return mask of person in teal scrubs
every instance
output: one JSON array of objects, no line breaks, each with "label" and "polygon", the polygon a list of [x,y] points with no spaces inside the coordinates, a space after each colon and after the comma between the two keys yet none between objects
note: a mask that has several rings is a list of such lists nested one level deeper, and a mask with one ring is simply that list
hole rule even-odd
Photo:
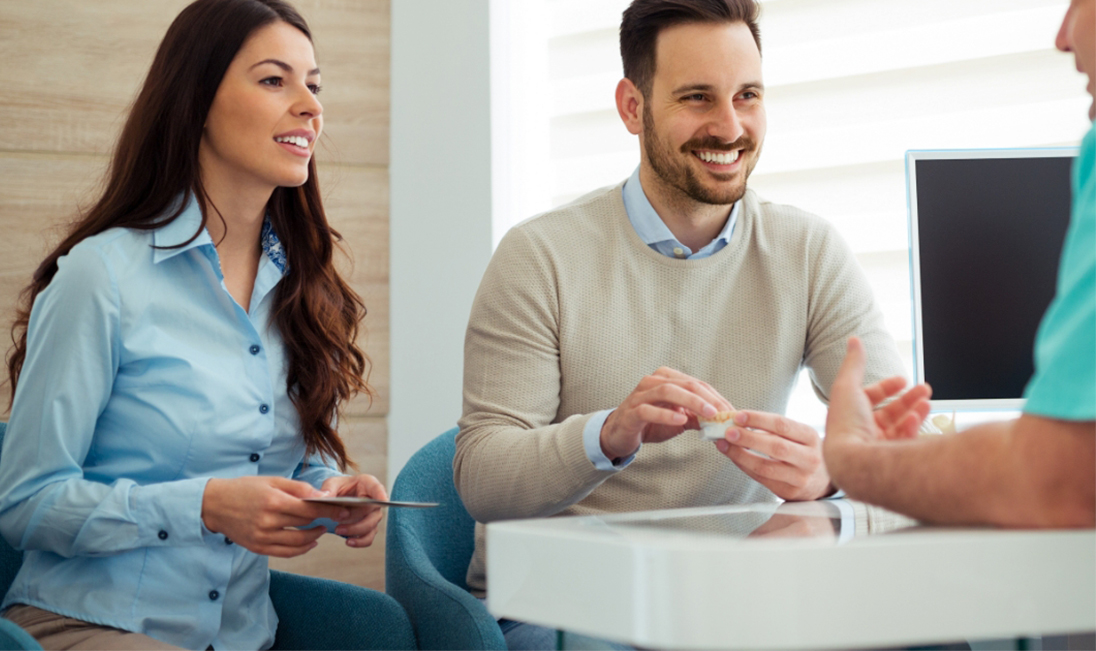
[{"label": "person in teal scrubs", "polygon": [[[1016,420],[979,426],[954,436],[916,437],[917,425],[928,415],[930,388],[919,385],[898,398],[905,410],[897,422],[881,423],[873,416],[872,407],[902,390],[902,381],[895,379],[884,390],[863,388],[864,351],[859,341],[851,339],[843,366],[833,385],[824,443],[824,459],[833,482],[854,499],[870,502],[929,522],[963,524],[991,524],[1020,527],[1096,527],[1096,172],[1096,129],[1085,134],[1073,171],[1073,201],[1071,221],[1061,258],[1056,295],[1043,318],[1035,343],[1035,372],[1026,389],[1024,413]],[[1096,0],[1072,0],[1056,39],[1057,49],[1073,53],[1078,69],[1088,76],[1088,92],[1096,98]],[[1096,118],[1096,101],[1089,110],[1089,120]]]}]

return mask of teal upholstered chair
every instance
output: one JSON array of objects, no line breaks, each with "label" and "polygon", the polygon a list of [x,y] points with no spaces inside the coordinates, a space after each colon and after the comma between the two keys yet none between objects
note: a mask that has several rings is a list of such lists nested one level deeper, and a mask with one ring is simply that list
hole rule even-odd
[{"label": "teal upholstered chair", "polygon": [[271,570],[270,595],[280,620],[273,649],[377,649],[416,649],[413,632],[406,613],[396,601],[384,593],[341,582]]},{"label": "teal upholstered chair", "polygon": [[[407,615],[399,604],[386,594],[345,583],[275,571],[271,571],[270,595],[280,620],[273,649],[415,649],[414,637]],[[8,620],[0,619],[0,651],[42,649],[24,630]],[[14,549],[0,537],[0,594],[5,593],[12,583],[22,561],[22,553]],[[7,425],[0,421],[0,444]]]},{"label": "teal upholstered chair", "polygon": [[[27,650],[39,650],[43,648],[29,634],[17,625],[6,619],[0,618],[0,650],[6,651]],[[6,594],[17,573],[22,562],[22,552],[15,550],[0,536],[0,593]],[[1,446],[6,428],[6,423],[0,421],[0,444]]]},{"label": "teal upholstered chair", "polygon": [[440,502],[440,507],[428,509],[390,509],[386,543],[386,591],[403,605],[411,619],[420,649],[507,649],[501,629],[482,603],[469,593],[465,578],[474,547],[474,521],[465,509],[453,483],[452,465],[455,452],[455,438],[458,430],[454,428],[442,434],[414,454],[396,478],[392,494],[394,500]]},{"label": "teal upholstered chair", "polygon": [[[42,648],[30,635],[17,625],[6,619],[0,618],[0,650],[5,651],[28,650],[38,650]],[[0,537],[0,589],[5,593],[14,579],[22,560],[22,554],[11,547]],[[3,430],[4,424],[0,423],[0,434]]]}]

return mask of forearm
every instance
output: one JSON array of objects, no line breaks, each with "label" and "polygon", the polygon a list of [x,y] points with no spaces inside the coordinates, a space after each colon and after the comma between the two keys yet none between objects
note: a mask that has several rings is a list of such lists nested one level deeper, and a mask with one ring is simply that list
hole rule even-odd
[{"label": "forearm", "polygon": [[[192,479],[141,486],[130,480],[120,480],[111,485],[73,478],[47,484],[23,499],[8,502],[0,515],[0,530],[9,544],[18,549],[49,551],[65,557],[111,555],[144,547],[203,545],[207,535],[203,530],[201,516],[202,499],[207,478]],[[23,487],[16,485],[12,490],[20,492]]]},{"label": "forearm", "polygon": [[553,515],[580,501],[615,472],[597,469],[587,457],[581,436],[587,416],[574,416],[561,423],[529,429],[501,424],[498,419],[484,419],[474,414],[462,420],[454,464],[454,481],[467,510],[477,521],[484,522],[507,519],[542,517]]},{"label": "forearm", "polygon": [[827,459],[831,477],[851,498],[870,502],[924,521],[946,524],[987,524],[1022,527],[1061,527],[1092,526],[1096,515],[1093,493],[1094,436],[1085,435],[1084,424],[1078,424],[1076,432],[1049,432],[1026,419],[983,425],[951,436],[927,436],[900,442],[870,442],[848,441],[832,449]]},{"label": "forearm", "polygon": [[963,436],[933,436],[895,442],[870,442],[850,441],[829,451],[827,461],[831,478],[853,499],[867,501],[921,520],[945,523],[985,521],[989,519],[987,504],[979,503],[985,500],[986,490],[1000,485],[997,468],[989,461],[1001,455],[1000,447],[1007,429],[1006,424],[992,424],[965,432]]}]

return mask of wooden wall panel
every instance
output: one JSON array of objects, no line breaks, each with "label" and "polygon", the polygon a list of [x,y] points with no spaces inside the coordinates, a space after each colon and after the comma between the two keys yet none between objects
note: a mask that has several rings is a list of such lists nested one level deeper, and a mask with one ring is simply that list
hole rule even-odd
[{"label": "wooden wall panel", "polygon": [[[0,133],[0,150],[69,152],[109,154],[127,110],[145,77],[159,42],[171,22],[188,0],[5,0],[0,5],[0,58],[6,62],[0,71],[4,92],[0,104],[15,116]],[[305,0],[296,4],[312,28],[322,76],[326,136],[321,138],[320,159],[337,163],[386,166],[388,161],[389,49],[389,3],[385,0]]]},{"label": "wooden wall panel", "polygon": [[347,414],[357,416],[374,416],[387,414],[389,405],[389,283],[388,182],[387,169],[348,166],[322,165],[319,172],[325,205],[332,226],[342,234],[351,257],[341,259],[340,269],[364,300],[368,313],[363,323],[361,345],[374,363],[369,381],[378,394],[371,406],[366,398],[360,396],[347,408]]},{"label": "wooden wall panel", "polygon": [[298,0],[295,5],[306,19],[313,32],[318,64],[321,68],[322,90],[320,100],[324,107],[325,128],[318,151],[318,160],[324,162],[387,166],[389,155],[389,137],[390,14],[388,0]]},{"label": "wooden wall panel", "polygon": [[[107,163],[104,157],[13,153],[0,152],[0,269],[0,350],[6,353],[10,346],[10,328],[14,318],[18,295],[29,282],[33,271],[45,256],[62,238],[80,203],[97,187]],[[4,419],[10,394],[6,365],[0,370],[0,419]]]},{"label": "wooden wall panel", "polygon": [[155,2],[135,2],[131,0],[33,0],[0,3],[0,56],[10,64],[0,69],[0,80],[5,88],[2,104],[19,115],[0,136],[0,149],[11,151],[37,151],[107,153],[112,147],[126,107],[131,102],[150,65],[153,53],[173,17],[187,4],[187,0],[159,0]]},{"label": "wooden wall panel", "polygon": [[[0,107],[15,117],[0,135],[0,343],[5,352],[16,298],[45,254],[59,241],[80,205],[87,206],[95,197],[122,122],[170,22],[191,0],[3,0],[0,4],[0,86]],[[295,0],[313,31],[324,89],[325,129],[317,150],[321,185],[330,221],[343,235],[351,258],[338,263],[351,284],[364,297],[369,313],[364,323],[361,344],[374,363],[369,381],[379,393],[372,403],[361,397],[348,406],[339,428],[362,471],[386,480],[387,435],[385,419],[389,403],[388,161],[390,22],[389,0]],[[325,536],[319,548],[302,558],[273,563],[281,569],[343,580],[383,590],[384,531],[367,550],[348,549],[338,537]],[[8,399],[6,382],[0,388],[0,420]]]}]

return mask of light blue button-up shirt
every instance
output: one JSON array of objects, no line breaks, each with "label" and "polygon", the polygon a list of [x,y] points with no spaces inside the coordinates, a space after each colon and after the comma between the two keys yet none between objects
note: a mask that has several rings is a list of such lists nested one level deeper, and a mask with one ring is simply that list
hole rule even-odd
[{"label": "light blue button-up shirt", "polygon": [[[678,241],[652,206],[642,187],[638,166],[622,189],[623,203],[630,222],[642,241],[656,251],[668,257],[682,259],[702,259],[718,253],[730,242],[739,213],[741,202],[735,203],[721,232],[708,244],[694,253],[691,249]],[[583,432],[584,449],[591,462],[600,470],[620,470],[630,464],[635,455],[617,460],[616,464],[605,456],[600,446],[600,432],[613,408],[594,413],[585,425]]]},{"label": "light blue button-up shirt", "polygon": [[226,291],[217,252],[207,232],[177,249],[199,229],[201,214],[192,200],[173,223],[153,231],[116,228],[84,240],[58,261],[56,277],[35,300],[28,329],[26,356],[0,457],[0,532],[12,546],[26,551],[23,564],[1,606],[26,604],[85,621],[141,633],[189,649],[269,648],[278,622],[270,600],[267,560],[204,528],[200,513],[207,480],[262,475],[290,477],[318,486],[339,472],[314,459],[307,463],[297,413],[286,392],[286,356],[280,335],[271,318],[275,289],[284,274],[285,256],[268,222],[264,227],[263,250],[248,313]]}]

